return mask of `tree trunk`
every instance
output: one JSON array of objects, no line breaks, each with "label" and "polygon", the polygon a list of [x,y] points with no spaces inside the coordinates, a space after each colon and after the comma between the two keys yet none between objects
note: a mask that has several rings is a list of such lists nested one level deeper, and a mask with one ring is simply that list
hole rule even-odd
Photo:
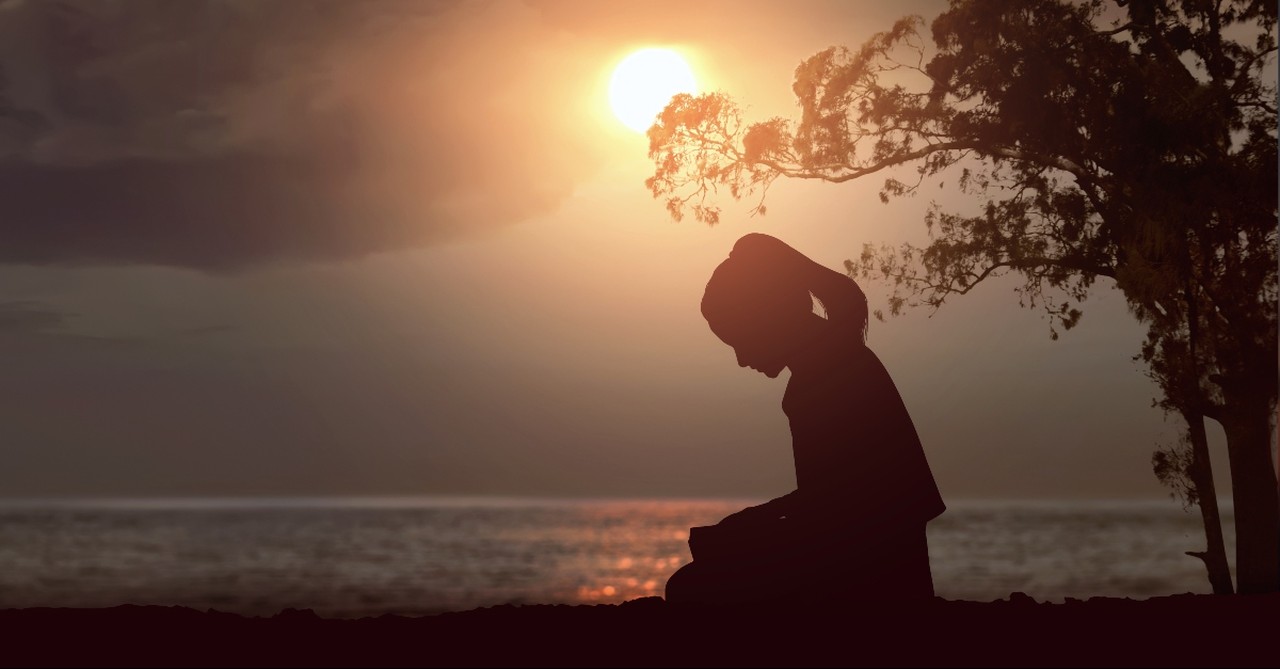
[{"label": "tree trunk", "polygon": [[1197,413],[1183,411],[1183,417],[1188,422],[1189,437],[1192,447],[1192,462],[1187,473],[1196,491],[1197,503],[1201,511],[1206,540],[1206,549],[1203,553],[1188,551],[1188,555],[1199,558],[1204,562],[1214,594],[1233,594],[1233,587],[1225,550],[1218,504],[1209,453],[1204,417]]},{"label": "tree trunk", "polygon": [[1199,330],[1198,302],[1191,283],[1192,267],[1190,254],[1183,256],[1185,273],[1184,292],[1188,317],[1188,348],[1194,401],[1190,409],[1184,405],[1182,412],[1188,426],[1188,434],[1192,447],[1192,460],[1188,474],[1194,487],[1206,537],[1206,549],[1203,554],[1187,552],[1204,562],[1214,594],[1233,594],[1233,588],[1230,571],[1226,557],[1215,483],[1213,477],[1205,424],[1203,391],[1200,385]]},{"label": "tree trunk", "polygon": [[1263,593],[1280,591],[1280,502],[1274,465],[1271,459],[1270,424],[1271,408],[1254,400],[1241,402],[1231,414],[1223,416],[1223,426],[1226,434],[1233,494],[1236,535],[1236,578],[1240,594]]}]

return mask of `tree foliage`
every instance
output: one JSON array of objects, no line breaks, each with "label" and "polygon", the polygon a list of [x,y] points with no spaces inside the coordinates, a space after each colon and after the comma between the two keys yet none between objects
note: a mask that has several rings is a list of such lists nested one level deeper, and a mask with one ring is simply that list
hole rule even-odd
[{"label": "tree foliage", "polygon": [[868,246],[846,264],[852,277],[880,279],[890,285],[889,313],[919,305],[935,308],[993,276],[1016,272],[1021,303],[1047,310],[1052,338],[1079,322],[1082,302],[1099,279],[1110,279],[1123,293],[1134,316],[1148,326],[1148,337],[1137,355],[1162,391],[1158,404],[1193,420],[1216,419],[1227,429],[1238,517],[1245,514],[1242,553],[1254,555],[1240,578],[1252,589],[1276,589],[1276,481],[1269,454],[1270,422],[1276,404],[1277,204],[1276,88],[1274,74],[1276,6],[1251,0],[1088,0],[957,0],[932,22],[929,47],[921,18],[908,16],[856,49],[830,47],[803,61],[794,72],[799,118],[746,123],[732,98],[722,93],[676,96],[648,131],[655,172],[646,185],[676,219],[688,212],[710,225],[720,221],[714,194],[751,199],[761,214],[769,186],[780,177],[842,182],[884,173],[881,200],[917,193],[926,179],[948,177],[980,207],[963,213],[933,205],[925,218],[931,238],[926,245]]}]

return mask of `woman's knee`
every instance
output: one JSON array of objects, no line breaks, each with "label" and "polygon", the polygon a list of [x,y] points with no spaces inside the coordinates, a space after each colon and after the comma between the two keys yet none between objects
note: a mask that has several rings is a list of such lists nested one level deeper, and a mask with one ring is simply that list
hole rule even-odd
[{"label": "woman's knee", "polygon": [[705,597],[704,588],[702,581],[705,575],[702,566],[695,561],[684,565],[669,577],[665,586],[665,598],[668,603],[688,603],[702,601]]}]

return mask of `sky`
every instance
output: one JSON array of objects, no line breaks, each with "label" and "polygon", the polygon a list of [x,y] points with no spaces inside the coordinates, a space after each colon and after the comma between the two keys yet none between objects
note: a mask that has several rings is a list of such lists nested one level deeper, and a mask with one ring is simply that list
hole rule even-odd
[{"label": "sky", "polygon": [[[707,277],[742,234],[772,233],[823,264],[838,268],[867,242],[926,241],[923,219],[931,194],[881,204],[876,180],[843,184],[777,182],[764,218],[726,200],[720,225],[672,221],[642,185],[651,170],[645,137],[623,126],[608,108],[606,89],[612,68],[636,48],[669,47],[686,57],[701,89],[730,92],[756,120],[795,112],[791,76],[800,60],[831,45],[857,45],[907,12],[933,17],[945,2],[866,2],[259,2],[143,1],[58,4],[0,0],[0,203],[0,497],[429,495],[773,497],[794,488],[788,427],[779,405],[786,383],[742,368],[706,327],[698,308]],[[1167,498],[1151,471],[1151,451],[1178,433],[1151,402],[1158,392],[1134,360],[1144,333],[1110,285],[1099,283],[1079,326],[1053,342],[1041,314],[1018,307],[1013,279],[997,279],[931,313],[919,310],[871,326],[868,342],[898,384],[945,498]],[[1221,431],[1210,425],[1218,473],[1226,470]],[[866,284],[873,308],[883,305],[888,287]]]}]

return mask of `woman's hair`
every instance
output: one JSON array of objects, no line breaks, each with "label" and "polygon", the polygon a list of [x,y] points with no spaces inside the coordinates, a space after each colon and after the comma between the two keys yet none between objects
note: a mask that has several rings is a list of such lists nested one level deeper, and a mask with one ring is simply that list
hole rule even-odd
[{"label": "woman's hair", "polygon": [[762,324],[812,313],[812,297],[821,303],[832,326],[846,331],[859,343],[865,343],[868,323],[868,308],[865,294],[850,277],[818,264],[778,239],[761,233],[751,233],[738,240],[728,258],[715,269],[706,287],[701,306],[704,317],[715,327],[754,329]]}]

